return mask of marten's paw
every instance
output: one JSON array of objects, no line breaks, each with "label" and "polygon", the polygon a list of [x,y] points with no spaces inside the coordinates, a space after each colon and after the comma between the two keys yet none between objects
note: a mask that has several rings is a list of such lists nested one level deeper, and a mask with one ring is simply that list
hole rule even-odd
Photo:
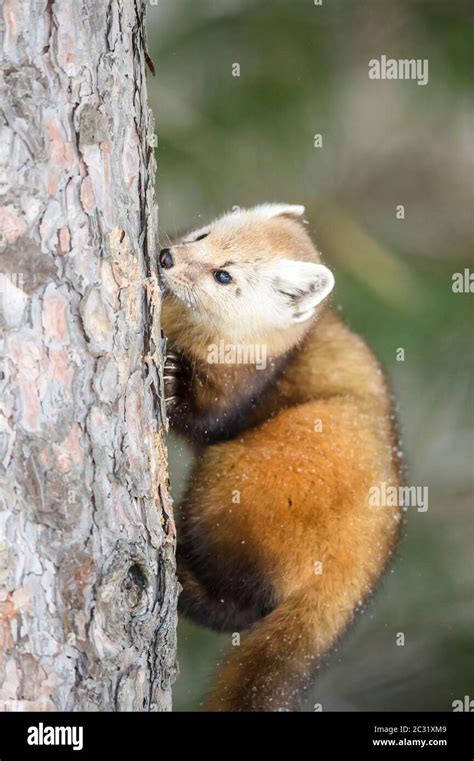
[{"label": "marten's paw", "polygon": [[176,409],[185,396],[185,379],[186,371],[180,355],[173,351],[168,351],[166,357],[164,365],[164,380],[165,402],[168,413]]}]

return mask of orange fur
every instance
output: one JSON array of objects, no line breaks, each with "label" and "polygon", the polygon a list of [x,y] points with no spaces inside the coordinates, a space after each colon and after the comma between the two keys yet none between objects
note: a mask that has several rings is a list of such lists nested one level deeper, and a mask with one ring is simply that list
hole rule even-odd
[{"label": "orange fur", "polygon": [[[400,475],[391,403],[383,374],[369,349],[324,303],[308,323],[292,325],[277,335],[265,335],[272,364],[266,382],[258,390],[256,403],[246,406],[256,370],[245,366],[206,366],[205,351],[209,342],[227,333],[225,316],[220,330],[201,323],[177,301],[165,302],[165,330],[193,368],[187,390],[196,406],[183,412],[187,430],[192,431],[192,421],[205,413],[212,428],[212,415],[233,409],[231,436],[217,427],[213,437],[204,428],[195,436],[202,443],[179,514],[178,574],[183,586],[180,608],[199,622],[222,631],[253,627],[241,646],[232,648],[206,704],[206,710],[253,711],[291,710],[296,707],[303,688],[308,684],[320,657],[327,652],[349,624],[356,610],[375,586],[388,561],[398,534],[400,519],[399,508],[368,506],[369,487],[380,484],[399,485]],[[298,221],[273,218],[270,232],[266,229],[266,245],[272,246],[276,225],[283,225],[271,256],[288,256],[288,239],[282,255],[280,238],[294,234],[297,241],[293,256],[301,258],[301,234],[308,236]]]}]

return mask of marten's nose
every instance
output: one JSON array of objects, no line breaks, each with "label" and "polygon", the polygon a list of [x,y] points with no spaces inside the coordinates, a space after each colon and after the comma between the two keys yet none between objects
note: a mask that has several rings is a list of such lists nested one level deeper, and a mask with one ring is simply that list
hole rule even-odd
[{"label": "marten's nose", "polygon": [[159,257],[159,261],[161,266],[165,269],[169,269],[173,267],[174,261],[169,248],[163,248],[160,252]]}]

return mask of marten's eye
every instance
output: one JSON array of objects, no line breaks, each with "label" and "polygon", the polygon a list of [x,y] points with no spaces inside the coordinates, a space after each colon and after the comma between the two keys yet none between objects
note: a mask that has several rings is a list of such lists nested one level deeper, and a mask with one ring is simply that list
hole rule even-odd
[{"label": "marten's eye", "polygon": [[195,239],[195,242],[197,242],[204,239],[205,238],[210,234],[208,233],[204,233],[200,235]]},{"label": "marten's eye", "polygon": [[228,284],[232,282],[232,277],[228,271],[219,269],[213,271],[213,275],[215,280],[220,284]]}]

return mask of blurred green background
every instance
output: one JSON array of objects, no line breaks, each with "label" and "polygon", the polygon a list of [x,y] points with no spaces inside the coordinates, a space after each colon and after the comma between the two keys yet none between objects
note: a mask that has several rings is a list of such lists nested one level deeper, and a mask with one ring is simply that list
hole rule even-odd
[{"label": "blurred green background", "polygon": [[[452,274],[473,266],[472,26],[470,3],[439,0],[324,0],[321,7],[307,0],[162,0],[148,6],[148,39],[158,77],[148,79],[150,101],[157,121],[158,196],[162,234],[194,227],[229,208],[273,200],[305,204],[313,237],[336,276],[335,300],[349,324],[369,341],[386,367],[396,394],[409,483],[429,487],[429,512],[409,510],[405,536],[394,563],[373,600],[323,666],[304,710],[322,702],[323,710],[451,710],[453,700],[474,695],[473,515],[472,356],[472,294],[452,292]],[[174,710],[197,710],[230,635],[217,636],[182,620],[179,626],[180,675],[174,688]],[[415,81],[370,81],[367,61],[381,57],[429,59],[429,84],[420,87]],[[175,496],[179,499],[189,458],[181,443],[171,442],[171,477]],[[396,219],[396,206],[405,205],[405,219]],[[313,147],[316,133],[322,134],[322,148]],[[405,634],[405,647],[395,644],[399,632]],[[405,349],[405,361],[397,361],[397,348]],[[231,76],[234,63],[240,64],[240,77]]]}]

